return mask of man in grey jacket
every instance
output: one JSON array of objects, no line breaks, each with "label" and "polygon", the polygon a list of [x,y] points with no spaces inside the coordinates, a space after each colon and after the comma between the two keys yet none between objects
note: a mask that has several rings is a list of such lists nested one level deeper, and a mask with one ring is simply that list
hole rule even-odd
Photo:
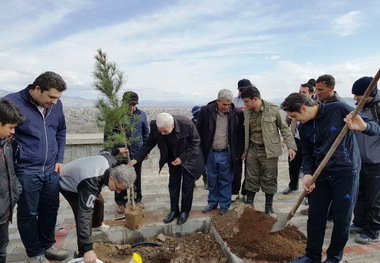
[{"label": "man in grey jacket", "polygon": [[77,159],[66,164],[63,168],[63,174],[60,178],[61,193],[69,203],[73,211],[76,224],[78,248],[79,252],[78,256],[84,256],[84,263],[96,263],[97,256],[93,250],[93,243],[91,237],[92,231],[91,226],[98,227],[102,225],[104,212],[104,201],[100,193],[104,185],[107,185],[111,191],[120,192],[126,189],[129,184],[127,181],[128,176],[135,173],[128,166],[123,165],[113,168],[117,163],[116,159],[108,152],[104,151],[99,155],[86,157]]},{"label": "man in grey jacket", "polygon": [[[353,223],[350,228],[350,232],[360,234],[355,238],[355,242],[362,244],[368,244],[380,242],[379,234],[380,228],[380,197],[379,193],[380,185],[380,136],[369,136],[359,132],[355,132],[359,147],[362,163],[360,172],[359,189],[359,195],[354,210],[354,216]],[[361,112],[361,114],[371,118],[380,124],[380,95],[376,87],[374,88],[366,102]],[[352,89],[352,93],[355,99],[358,103],[362,98],[362,96],[373,79],[372,77],[363,77],[354,82]]]}]

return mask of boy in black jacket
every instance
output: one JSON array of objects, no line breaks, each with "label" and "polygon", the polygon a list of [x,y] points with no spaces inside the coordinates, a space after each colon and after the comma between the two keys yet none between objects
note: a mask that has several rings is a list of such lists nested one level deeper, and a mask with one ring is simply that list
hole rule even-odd
[{"label": "boy in black jacket", "polygon": [[9,100],[3,97],[0,101],[0,180],[0,253],[0,263],[6,263],[6,248],[9,240],[8,237],[8,227],[9,223],[12,219],[13,209],[19,197],[19,194],[21,190],[21,186],[16,177],[13,164],[13,156],[11,144],[11,138],[15,131],[15,127],[24,121],[24,117],[15,105]]},{"label": "boy in black jacket", "polygon": [[[341,261],[344,247],[347,243],[354,201],[357,195],[358,185],[358,177],[360,169],[360,153],[353,129],[371,136],[380,134],[380,126],[374,121],[366,117],[357,116],[352,119],[353,108],[344,103],[338,102],[326,104],[317,103],[299,93],[293,93],[286,98],[280,107],[287,112],[288,116],[302,122],[299,126],[303,157],[302,167],[305,175],[303,182],[304,189],[310,193],[309,214],[307,225],[308,240],[305,255],[290,262],[293,263],[308,263],[321,262],[321,255],[326,225],[327,214],[331,201],[331,207],[334,225],[330,245],[327,251],[327,258],[324,262],[328,263]],[[307,185],[315,171],[320,164],[335,140],[346,123],[350,129],[344,137],[314,184],[308,187]]]}]

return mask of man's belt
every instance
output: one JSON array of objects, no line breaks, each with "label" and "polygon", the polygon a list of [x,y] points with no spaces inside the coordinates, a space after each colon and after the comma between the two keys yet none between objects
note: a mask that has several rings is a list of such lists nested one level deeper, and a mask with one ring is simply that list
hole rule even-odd
[{"label": "man's belt", "polygon": [[224,152],[228,150],[228,148],[224,148],[226,149],[212,149],[213,152]]}]

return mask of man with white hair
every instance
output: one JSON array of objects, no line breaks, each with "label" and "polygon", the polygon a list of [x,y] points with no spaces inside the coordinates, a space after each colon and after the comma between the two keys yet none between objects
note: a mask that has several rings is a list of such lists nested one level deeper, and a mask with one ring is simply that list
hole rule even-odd
[{"label": "man with white hair", "polygon": [[220,209],[220,215],[226,213],[231,205],[232,183],[234,176],[239,176],[239,183],[241,179],[241,158],[243,151],[244,142],[243,129],[243,114],[241,110],[236,109],[232,103],[233,97],[233,93],[227,89],[223,89],[219,91],[217,100],[212,101],[205,106],[202,107],[198,117],[197,128],[201,138],[201,146],[206,165],[208,177],[208,188],[209,192],[208,199],[208,205],[201,211],[205,213],[215,209],[219,203]]},{"label": "man with white hair", "polygon": [[[128,164],[132,166],[138,162],[144,160],[145,156],[157,145],[160,150],[159,172],[167,162],[169,169],[169,190],[171,207],[170,212],[163,221],[168,224],[178,217],[177,224],[182,225],[187,221],[192,204],[195,180],[199,178],[204,169],[204,163],[200,148],[200,139],[195,125],[189,118],[178,115],[171,115],[167,113],[160,113],[155,120],[151,121],[150,126],[150,134],[140,150]],[[179,197],[182,184],[181,210],[179,207]]]},{"label": "man with white hair", "polygon": [[103,224],[104,214],[104,199],[100,193],[104,185],[108,186],[110,190],[118,193],[126,189],[126,187],[132,185],[136,177],[134,172],[130,167],[123,165],[116,167],[117,161],[109,152],[103,151],[99,155],[80,158],[67,163],[63,168],[63,173],[59,181],[61,190],[60,191],[70,205],[73,211],[76,224],[78,248],[79,252],[76,256],[80,257],[84,257],[84,263],[95,263],[97,258],[93,248],[93,244],[91,236],[93,230],[106,230],[111,227]]}]

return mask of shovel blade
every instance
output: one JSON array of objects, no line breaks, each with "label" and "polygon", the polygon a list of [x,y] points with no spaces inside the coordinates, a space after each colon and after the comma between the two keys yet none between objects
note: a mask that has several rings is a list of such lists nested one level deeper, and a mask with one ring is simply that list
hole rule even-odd
[{"label": "shovel blade", "polygon": [[271,230],[270,233],[272,233],[280,231],[284,229],[287,225],[289,221],[288,218],[288,214],[283,214],[279,216],[277,222],[273,225]]}]

